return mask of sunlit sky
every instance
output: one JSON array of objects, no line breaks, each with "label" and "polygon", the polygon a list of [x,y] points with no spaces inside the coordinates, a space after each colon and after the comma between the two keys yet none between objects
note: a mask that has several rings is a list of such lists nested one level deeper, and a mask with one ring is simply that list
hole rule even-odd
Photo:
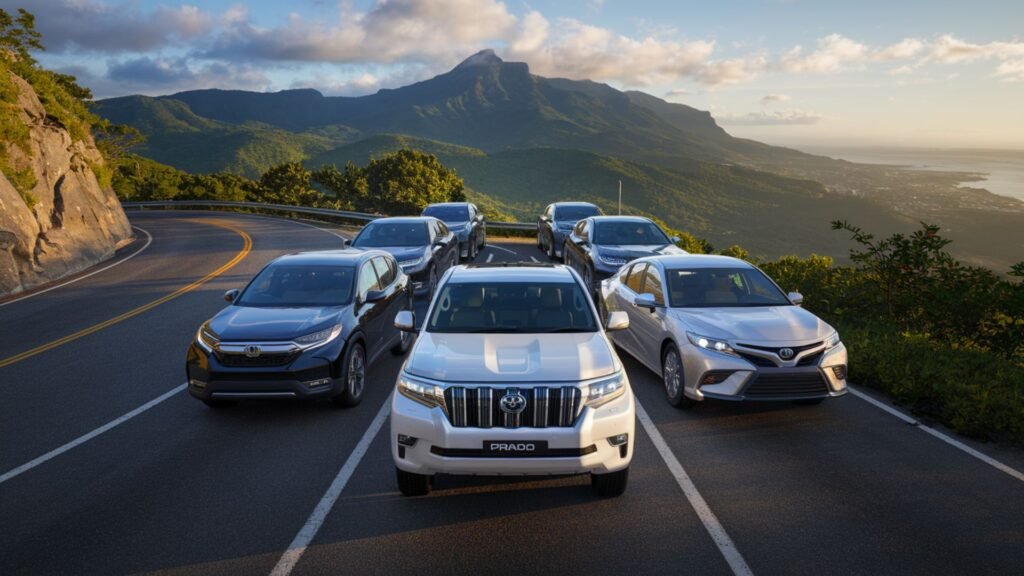
[{"label": "sunlit sky", "polygon": [[1019,0],[917,1],[718,0],[714,1],[570,0],[396,0],[257,2],[208,1],[191,4],[145,0],[0,0],[0,7],[10,11],[23,6],[34,12],[48,50],[39,58],[46,66],[75,74],[100,97],[140,93],[154,95],[207,87],[271,90],[313,86],[326,94],[359,95],[406,84],[442,73],[481,48],[493,48],[504,60],[528,62],[537,75],[595,79],[623,89],[634,89],[710,111],[731,133],[774,143],[796,145],[863,145],[1024,148],[1024,3]]}]

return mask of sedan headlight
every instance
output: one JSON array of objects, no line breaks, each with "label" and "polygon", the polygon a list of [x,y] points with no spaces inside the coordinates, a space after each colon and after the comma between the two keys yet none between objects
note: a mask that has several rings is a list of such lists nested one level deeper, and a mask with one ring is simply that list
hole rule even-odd
[{"label": "sedan headlight", "polygon": [[833,348],[841,343],[840,337],[837,331],[834,331],[826,340],[825,349],[827,350]]},{"label": "sedan headlight", "polygon": [[738,356],[737,354],[725,340],[704,336],[687,331],[687,337],[692,344],[700,348],[721,353],[727,355],[734,356]]},{"label": "sedan headlight", "polygon": [[624,394],[626,385],[626,379],[623,373],[619,373],[610,378],[593,383],[588,386],[589,390],[587,394],[586,405],[595,408],[604,404]]},{"label": "sedan headlight", "polygon": [[598,257],[601,262],[606,265],[611,266],[620,267],[624,265],[629,262],[629,259],[622,257],[614,256],[610,256],[599,254]]},{"label": "sedan headlight", "polygon": [[212,331],[209,327],[209,322],[202,325],[197,332],[196,341],[201,348],[208,353],[212,353],[215,346],[220,343],[219,339]]},{"label": "sedan headlight", "polygon": [[398,261],[400,267],[404,269],[409,268],[413,268],[417,267],[423,263],[424,259],[422,256],[412,259]]},{"label": "sedan headlight", "polygon": [[342,324],[337,324],[331,327],[302,336],[293,340],[301,349],[306,350],[324,345],[336,339],[342,333]]},{"label": "sedan headlight", "polygon": [[412,378],[403,372],[399,377],[398,382],[398,391],[404,396],[419,403],[432,408],[435,407],[444,406],[444,391],[442,387],[429,383],[423,382]]}]

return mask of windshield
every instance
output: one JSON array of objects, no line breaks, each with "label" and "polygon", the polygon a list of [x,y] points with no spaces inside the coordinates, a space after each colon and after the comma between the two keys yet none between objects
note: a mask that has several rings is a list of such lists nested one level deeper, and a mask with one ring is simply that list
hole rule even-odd
[{"label": "windshield", "polygon": [[426,223],[421,221],[414,221],[410,222],[369,222],[351,244],[356,247],[400,247],[423,246],[429,244],[429,238]]},{"label": "windshield", "polygon": [[447,283],[435,300],[435,304],[427,326],[428,332],[461,333],[542,333],[565,332],[596,332],[598,328],[585,293],[576,282],[551,282],[480,282],[476,283]]},{"label": "windshield", "polygon": [[670,306],[675,307],[746,307],[791,305],[788,299],[768,277],[758,270],[749,268],[697,268],[666,270]]},{"label": "windshield", "polygon": [[345,305],[351,302],[353,288],[354,268],[340,266],[271,264],[265,268],[254,278],[234,303],[238,305],[254,307],[312,307]]},{"label": "windshield", "polygon": [[435,206],[429,206],[424,209],[422,213],[423,216],[431,216],[439,219],[447,223],[456,223],[467,222],[469,219],[469,214],[468,207],[464,205],[454,205],[448,206],[439,205]]},{"label": "windshield", "polygon": [[595,206],[556,206],[554,214],[554,221],[577,221],[591,216],[600,215],[600,210]]},{"label": "windshield", "polygon": [[606,221],[595,223],[591,240],[594,244],[603,245],[663,245],[671,243],[665,233],[654,223],[642,221]]}]

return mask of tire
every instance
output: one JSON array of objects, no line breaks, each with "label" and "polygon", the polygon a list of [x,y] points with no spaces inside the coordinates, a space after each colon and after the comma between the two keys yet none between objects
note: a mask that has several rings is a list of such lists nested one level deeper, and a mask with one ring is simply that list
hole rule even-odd
[{"label": "tire", "polygon": [[431,266],[428,276],[428,289],[427,296],[428,300],[432,298],[437,284],[437,275],[436,266]]},{"label": "tire", "polygon": [[202,402],[207,406],[211,408],[219,410],[231,407],[237,405],[238,401],[236,400],[210,399],[203,399]]},{"label": "tire", "polygon": [[556,258],[554,244],[554,240],[553,235],[548,244],[546,254],[547,252],[547,257],[551,260],[555,260]]},{"label": "tire", "polygon": [[410,348],[413,337],[412,332],[400,331],[400,337],[399,341],[391,350],[392,354],[399,356],[404,355]]},{"label": "tire", "polygon": [[816,398],[814,399],[797,400],[792,403],[799,405],[805,405],[812,406],[821,404],[826,398]]},{"label": "tire", "polygon": [[592,487],[597,496],[604,498],[621,496],[624,492],[628,483],[629,466],[623,469],[615,472],[604,474],[591,474]]},{"label": "tire", "polygon": [[431,476],[407,472],[397,468],[396,467],[397,481],[399,489],[404,496],[423,496],[429,494],[431,488],[432,480]]},{"label": "tire", "polygon": [[487,246],[486,231],[484,231],[479,243],[478,252],[483,249]]},{"label": "tire", "polygon": [[593,271],[591,267],[587,266],[584,271],[583,278],[585,284],[592,298],[596,301],[597,299],[597,290],[594,283],[593,276]]},{"label": "tire", "polygon": [[468,250],[469,260],[471,261],[475,260],[478,254],[479,246],[476,238],[474,237],[471,242],[470,246]]},{"label": "tire", "polygon": [[603,298],[598,297],[597,302],[597,306],[599,317],[600,322],[603,327],[607,326],[608,311],[607,310]]},{"label": "tire", "polygon": [[673,344],[664,350],[662,361],[662,377],[668,403],[676,408],[685,409],[692,408],[698,402],[689,398],[684,394],[685,382],[682,363],[677,347]]},{"label": "tire", "polygon": [[537,247],[542,250],[544,249],[543,240],[543,236],[542,232],[538,229],[537,238]]},{"label": "tire", "polygon": [[350,407],[358,405],[361,401],[365,390],[366,354],[363,343],[359,341],[354,341],[346,347],[340,373],[343,381],[343,390],[331,399],[339,407]]}]

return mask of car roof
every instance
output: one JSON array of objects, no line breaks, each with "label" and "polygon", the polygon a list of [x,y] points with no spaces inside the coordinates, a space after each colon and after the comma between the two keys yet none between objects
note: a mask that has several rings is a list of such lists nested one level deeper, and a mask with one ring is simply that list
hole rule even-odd
[{"label": "car roof", "polygon": [[752,269],[756,267],[745,260],[727,256],[704,254],[674,254],[672,255],[665,255],[651,256],[638,259],[633,262],[644,261],[657,262],[667,269],[692,268],[747,268]]},{"label": "car roof", "polygon": [[440,203],[432,203],[426,206],[424,209],[434,207],[459,206],[469,206],[471,202],[444,202]]},{"label": "car roof", "polygon": [[556,207],[571,206],[582,206],[598,208],[595,204],[589,202],[579,201],[565,201],[561,202],[556,202],[551,204]]},{"label": "car roof", "polygon": [[367,225],[381,223],[411,223],[433,221],[439,220],[437,218],[430,216],[403,216],[401,217],[384,217],[375,219],[367,223]]},{"label": "car roof", "polygon": [[545,282],[554,283],[575,282],[575,278],[568,267],[560,264],[502,263],[498,264],[462,265],[453,268],[448,283],[469,283],[482,281],[491,283],[508,282]]},{"label": "car roof", "polygon": [[345,248],[343,249],[300,252],[288,254],[275,259],[271,264],[325,265],[355,265],[374,256],[389,255],[383,250],[366,250],[354,248]]},{"label": "car roof", "polygon": [[645,223],[652,222],[649,218],[638,216],[609,216],[595,216],[589,217],[596,223],[617,221],[618,222],[641,222]]}]

